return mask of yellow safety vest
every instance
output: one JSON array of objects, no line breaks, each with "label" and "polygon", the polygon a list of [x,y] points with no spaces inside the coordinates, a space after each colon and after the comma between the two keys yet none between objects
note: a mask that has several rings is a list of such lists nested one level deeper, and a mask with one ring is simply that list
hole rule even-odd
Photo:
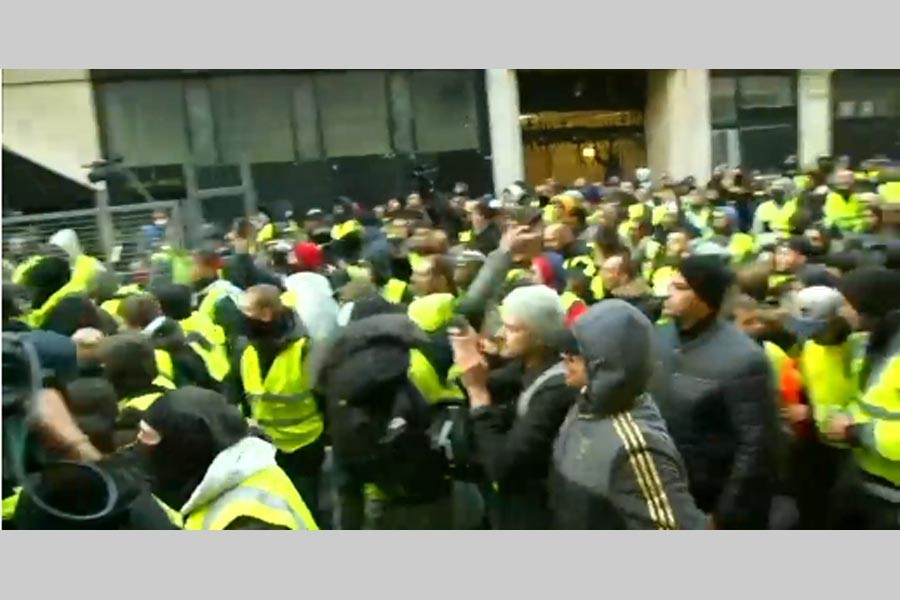
[{"label": "yellow safety vest", "polygon": [[30,257],[16,267],[14,271],[12,281],[18,285],[22,284],[26,274],[45,257],[41,255],[36,255]]},{"label": "yellow safety vest", "polygon": [[404,295],[408,286],[407,282],[392,277],[385,285],[382,290],[382,294],[383,298],[390,302],[397,304],[402,303]]},{"label": "yellow safety vest", "polygon": [[587,255],[579,255],[564,260],[563,265],[566,270],[580,270],[585,273],[588,277],[593,277],[596,273],[597,270],[593,258]]},{"label": "yellow safety vest", "polygon": [[764,223],[768,223],[769,227],[773,233],[784,235],[788,233],[790,229],[790,220],[797,210],[797,203],[796,199],[789,199],[781,207],[773,200],[767,200],[758,206],[755,213],[755,217]]},{"label": "yellow safety vest", "polygon": [[259,357],[256,348],[251,345],[246,348],[241,357],[240,368],[242,382],[251,410],[251,415],[280,451],[289,453],[312,443],[320,437],[324,428],[323,417],[311,392],[305,371],[305,357],[306,337],[291,344],[277,356],[264,379],[261,372]]},{"label": "yellow safety vest", "polygon": [[676,268],[668,265],[664,265],[658,269],[653,274],[651,284],[653,290],[653,294],[658,297],[669,296],[669,284],[677,272]]},{"label": "yellow safety vest", "polygon": [[195,340],[189,341],[189,345],[203,360],[209,373],[216,381],[221,383],[229,373],[231,369],[225,344],[226,340],[224,330],[218,326],[208,317],[195,310],[191,316],[178,322],[190,339],[191,334],[201,336],[207,344]]},{"label": "yellow safety vest", "polygon": [[72,268],[71,276],[71,280],[74,281],[84,289],[87,289],[97,273],[105,269],[99,260],[85,254],[81,254],[76,258],[75,263]]},{"label": "yellow safety vest", "polygon": [[163,392],[155,391],[137,396],[125,398],[118,402],[118,408],[120,413],[127,409],[137,410],[138,411],[143,412],[150,408],[150,406],[163,395]]},{"label": "yellow safety vest", "polygon": [[603,282],[601,275],[598,274],[593,277],[591,281],[590,288],[595,301],[599,301],[605,297],[605,290]]},{"label": "yellow safety vest", "polygon": [[339,240],[354,232],[362,230],[362,225],[356,220],[351,219],[333,226],[331,232],[331,237],[336,240]]},{"label": "yellow safety vest", "polygon": [[465,401],[465,396],[458,382],[459,371],[452,366],[444,383],[442,383],[436,371],[425,355],[419,349],[410,349],[410,363],[408,374],[410,380],[429,404],[433,405],[444,402],[460,403]]},{"label": "yellow safety vest", "polygon": [[85,289],[82,283],[71,279],[68,283],[63,286],[49,297],[40,308],[34,310],[24,317],[24,321],[33,328],[41,328],[48,316],[64,298],[74,294],[82,293]]},{"label": "yellow safety vest", "polygon": [[810,339],[803,344],[799,358],[799,364],[804,387],[813,410],[813,416],[818,426],[824,424],[835,410],[841,410],[851,401],[857,388],[852,369],[852,357],[855,352],[855,348],[861,345],[865,339],[865,335],[853,334],[842,345],[821,345]]},{"label": "yellow safety vest", "polygon": [[218,302],[226,296],[230,298],[239,306],[243,292],[238,288],[229,282],[221,279],[215,281],[205,288],[205,295],[197,309],[199,313],[203,314],[211,320],[215,321],[215,308]]},{"label": "yellow safety vest", "polygon": [[263,226],[258,233],[255,241],[259,244],[263,244],[274,239],[276,233],[274,224],[270,222]]},{"label": "yellow safety vest", "polygon": [[283,470],[277,466],[273,466],[256,473],[210,502],[184,515],[184,530],[224,530],[233,522],[242,517],[247,517],[292,530],[319,530],[305,503]]},{"label": "yellow safety vest", "polygon": [[842,231],[857,232],[864,232],[868,225],[863,205],[856,194],[852,194],[846,200],[839,194],[832,192],[827,195],[824,207],[825,222],[828,227],[835,226]]},{"label": "yellow safety vest", "polygon": [[569,291],[564,291],[560,296],[563,307],[567,313],[573,305],[579,301],[583,301],[578,295],[573,292]]},{"label": "yellow safety vest", "polygon": [[798,193],[805,190],[811,183],[811,178],[807,175],[798,175],[793,178],[794,184]]},{"label": "yellow safety vest", "polygon": [[728,247],[733,263],[741,263],[746,261],[752,257],[755,249],[755,241],[751,235],[739,232],[732,235]]},{"label": "yellow safety vest", "polygon": [[414,300],[407,309],[407,316],[424,331],[433,332],[449,324],[454,315],[455,299],[451,293],[434,293]]},{"label": "yellow safety vest", "polygon": [[900,181],[894,181],[881,184],[878,188],[878,193],[884,201],[893,203],[896,202],[900,202]]},{"label": "yellow safety vest", "polygon": [[[875,372],[871,374],[867,387],[858,394],[850,404],[850,411],[854,424],[865,426],[871,424],[871,435],[863,437],[862,443],[854,449],[853,453],[858,465],[863,471],[889,481],[896,486],[900,486],[900,354],[885,358],[885,363]],[[857,356],[852,363],[855,377],[859,382],[860,373],[865,363],[865,359]]]},{"label": "yellow safety vest", "polygon": [[459,242],[464,244],[468,244],[474,239],[474,235],[472,230],[465,230],[460,233],[458,237]]}]

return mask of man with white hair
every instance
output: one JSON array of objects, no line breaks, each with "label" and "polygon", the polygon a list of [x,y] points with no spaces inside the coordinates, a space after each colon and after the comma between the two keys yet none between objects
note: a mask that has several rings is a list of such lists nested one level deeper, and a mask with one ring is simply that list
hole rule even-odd
[{"label": "man with white hair", "polygon": [[[452,336],[456,364],[464,372],[463,382],[468,391],[477,457],[496,493],[490,518],[492,526],[497,529],[545,529],[550,527],[551,519],[548,502],[547,478],[552,456],[552,444],[565,417],[575,398],[575,391],[566,387],[564,369],[560,361],[557,345],[564,328],[564,310],[559,296],[550,288],[539,284],[514,289],[504,300],[500,308],[503,325],[500,332],[501,357],[510,361],[502,370],[521,384],[517,401],[509,405],[499,404],[488,384],[488,365],[478,351],[474,332]],[[492,379],[500,373],[491,373]]]}]

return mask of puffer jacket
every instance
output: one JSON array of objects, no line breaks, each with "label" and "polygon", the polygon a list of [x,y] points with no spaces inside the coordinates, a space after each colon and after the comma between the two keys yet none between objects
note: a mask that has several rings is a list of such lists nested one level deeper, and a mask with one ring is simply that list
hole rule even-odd
[{"label": "puffer jacket", "polygon": [[766,528],[777,474],[777,455],[779,435],[779,418],[771,371],[764,351],[750,338],[729,323],[715,319],[683,344],[674,323],[657,325],[656,336],[658,360],[650,389],[671,434],[687,465],[691,491],[700,509],[712,514],[717,528]]},{"label": "puffer jacket", "polygon": [[647,381],[652,368],[652,325],[638,310],[623,301],[612,299],[594,306],[574,325],[573,332],[588,369],[588,383],[568,415],[555,444],[551,488],[551,500],[556,528],[570,529],[686,529],[705,528],[708,519],[697,507],[688,490],[687,471],[654,402],[646,392]]}]

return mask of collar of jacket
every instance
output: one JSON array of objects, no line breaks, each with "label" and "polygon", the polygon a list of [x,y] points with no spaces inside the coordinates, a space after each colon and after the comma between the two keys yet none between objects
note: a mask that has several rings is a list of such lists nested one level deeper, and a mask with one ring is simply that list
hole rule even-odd
[{"label": "collar of jacket", "polygon": [[647,284],[642,278],[638,277],[627,283],[614,289],[610,293],[611,296],[617,297],[623,299],[631,299],[638,298],[650,294],[651,290]]},{"label": "collar of jacket", "polygon": [[210,465],[201,481],[179,512],[183,515],[187,515],[195,509],[204,505],[232,489],[259,471],[276,466],[275,458],[276,448],[258,437],[246,437],[218,454]]},{"label": "collar of jacket", "polygon": [[685,351],[700,345],[721,327],[721,322],[717,314],[713,313],[706,318],[697,323],[694,327],[687,331],[678,330],[678,347],[681,351]]}]

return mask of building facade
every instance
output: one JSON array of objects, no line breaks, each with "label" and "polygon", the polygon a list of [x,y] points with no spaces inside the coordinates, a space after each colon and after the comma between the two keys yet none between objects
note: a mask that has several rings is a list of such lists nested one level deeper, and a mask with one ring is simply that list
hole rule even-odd
[{"label": "building facade", "polygon": [[[440,189],[449,189],[455,181],[466,181],[474,193],[497,191],[512,181],[570,180],[582,174],[593,180],[631,172],[644,163],[657,172],[706,180],[715,164],[726,163],[774,173],[788,154],[796,154],[803,165],[811,166],[819,154],[849,155],[858,161],[878,154],[900,159],[900,71],[769,70],[763,71],[655,70],[603,71],[487,70],[373,71],[8,70],[3,71],[4,203],[29,213],[54,203],[89,202],[91,187],[83,166],[101,157],[121,157],[155,199],[182,199],[189,193],[184,165],[192,165],[199,187],[233,186],[246,173],[251,179],[260,205],[276,211],[329,205],[340,194],[371,205],[415,189],[414,170],[425,169]],[[26,163],[77,184],[83,195],[63,186],[65,198],[39,202],[35,196],[50,187],[31,188],[8,174],[24,172]],[[243,212],[240,199],[216,198],[204,202],[204,214],[225,220]],[[139,202],[141,196],[124,181],[109,184],[111,203]]]}]

